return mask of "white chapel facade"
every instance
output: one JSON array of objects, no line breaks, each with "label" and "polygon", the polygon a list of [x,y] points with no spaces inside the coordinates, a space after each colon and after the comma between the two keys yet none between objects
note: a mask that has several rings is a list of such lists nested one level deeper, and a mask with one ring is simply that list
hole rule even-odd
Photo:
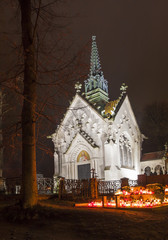
[{"label": "white chapel facade", "polygon": [[109,100],[108,91],[108,83],[105,79],[101,68],[97,45],[95,36],[93,36],[92,41],[91,56],[90,71],[88,78],[85,82],[85,90],[84,94],[80,94],[81,84],[76,84],[76,93],[62,121],[55,131],[51,136],[54,144],[54,177],[60,176],[69,179],[87,179],[91,177],[91,169],[95,171],[98,178],[106,180],[118,180],[124,177],[134,180],[140,172],[140,163],[142,136],[128,98],[126,91],[127,87],[123,84],[121,88],[121,94],[117,100],[111,101]]}]

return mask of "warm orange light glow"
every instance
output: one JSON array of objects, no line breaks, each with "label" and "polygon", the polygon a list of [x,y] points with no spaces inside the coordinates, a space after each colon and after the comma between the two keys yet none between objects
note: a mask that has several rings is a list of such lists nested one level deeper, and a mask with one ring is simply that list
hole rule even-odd
[{"label": "warm orange light glow", "polygon": [[[119,205],[119,207],[130,208],[146,208],[153,207],[161,205],[161,200],[159,199],[153,199],[152,201],[146,200],[148,201],[138,200],[130,201],[120,200]],[[75,204],[76,207],[103,207],[103,203],[101,202],[95,202],[91,201],[93,202],[87,203]],[[105,207],[109,207],[114,208],[116,207],[116,203],[115,200],[112,200],[104,204]],[[168,199],[165,199],[163,203],[168,203]]]},{"label": "warm orange light glow", "polygon": [[124,190],[123,191],[119,190],[114,194],[117,195],[144,195],[142,194],[147,195],[149,194],[150,195],[154,194],[154,192],[147,190],[149,189],[141,190],[143,189],[138,190],[134,190],[132,187],[130,190],[130,192],[128,192]]},{"label": "warm orange light glow", "polygon": [[[161,199],[157,199],[153,196],[147,196],[150,195],[154,195],[154,192],[149,190],[150,189],[138,188],[140,189],[135,188],[135,189],[132,187],[129,192],[125,190],[121,191],[122,190],[119,190],[114,194],[119,197],[119,200],[118,207],[131,208],[150,208],[155,207],[161,205]],[[103,204],[102,200],[100,203],[99,201],[95,202],[93,201],[89,203],[81,204],[77,204],[74,206],[81,207],[83,206],[88,207],[106,207],[115,208],[116,206],[116,200],[112,198],[108,201]],[[168,204],[168,196],[167,198],[165,197],[163,204]],[[168,189],[167,187],[167,191],[168,193]]]},{"label": "warm orange light glow", "polygon": [[88,203],[88,207],[102,207],[103,203],[102,205],[102,202],[90,202],[92,203]]},{"label": "warm orange light glow", "polygon": [[163,203],[164,204],[168,204],[168,198],[165,197]]}]

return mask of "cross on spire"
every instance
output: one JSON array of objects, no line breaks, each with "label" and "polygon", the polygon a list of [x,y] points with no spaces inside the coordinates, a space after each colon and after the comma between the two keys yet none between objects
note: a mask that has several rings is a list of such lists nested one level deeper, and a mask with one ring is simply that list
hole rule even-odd
[{"label": "cross on spire", "polygon": [[76,81],[75,88],[77,93],[79,93],[81,91],[82,85],[81,83],[77,82]]},{"label": "cross on spire", "polygon": [[128,86],[124,83],[123,83],[120,88],[120,89],[122,93],[122,95],[126,93]]}]

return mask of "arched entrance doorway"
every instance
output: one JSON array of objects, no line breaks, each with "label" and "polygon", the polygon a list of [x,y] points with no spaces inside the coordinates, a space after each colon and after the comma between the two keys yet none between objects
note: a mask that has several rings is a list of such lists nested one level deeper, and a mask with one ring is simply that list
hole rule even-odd
[{"label": "arched entrance doorway", "polygon": [[88,179],[92,176],[91,175],[90,169],[91,171],[90,157],[87,151],[83,150],[78,154],[77,159],[77,163],[78,179]]}]

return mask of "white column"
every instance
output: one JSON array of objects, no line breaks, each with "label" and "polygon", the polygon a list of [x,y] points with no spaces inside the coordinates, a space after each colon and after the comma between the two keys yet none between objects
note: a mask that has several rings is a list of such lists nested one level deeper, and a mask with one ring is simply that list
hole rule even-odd
[{"label": "white column", "polygon": [[73,179],[76,179],[75,172],[75,166],[76,168],[74,161],[73,164]]},{"label": "white column", "polygon": [[98,176],[98,165],[97,167],[98,163],[96,158],[94,161],[95,165],[95,171]]},{"label": "white column", "polygon": [[59,162],[58,155],[55,151],[54,153],[54,175],[58,176],[59,174],[59,165],[58,160]]},{"label": "white column", "polygon": [[71,178],[74,179],[74,164],[75,163],[71,162]]},{"label": "white column", "polygon": [[78,179],[77,169],[78,167],[77,163],[75,161],[74,166],[74,178],[77,179]]},{"label": "white column", "polygon": [[71,178],[70,173],[70,163],[68,163],[68,179],[70,179]]}]

